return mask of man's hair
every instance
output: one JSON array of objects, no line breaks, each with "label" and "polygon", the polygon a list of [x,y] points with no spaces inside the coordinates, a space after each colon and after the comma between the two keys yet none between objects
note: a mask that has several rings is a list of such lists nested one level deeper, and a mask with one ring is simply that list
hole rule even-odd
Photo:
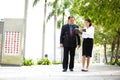
[{"label": "man's hair", "polygon": [[69,21],[70,18],[74,18],[74,16],[69,16],[68,19]]}]

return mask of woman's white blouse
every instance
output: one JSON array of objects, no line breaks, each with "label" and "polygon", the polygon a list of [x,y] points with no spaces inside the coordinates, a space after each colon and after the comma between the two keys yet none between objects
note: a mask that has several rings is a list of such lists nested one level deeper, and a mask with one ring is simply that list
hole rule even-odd
[{"label": "woman's white blouse", "polygon": [[87,29],[85,30],[87,31],[82,33],[82,38],[90,38],[94,39],[94,27],[92,26],[88,28],[86,27],[83,29]]}]

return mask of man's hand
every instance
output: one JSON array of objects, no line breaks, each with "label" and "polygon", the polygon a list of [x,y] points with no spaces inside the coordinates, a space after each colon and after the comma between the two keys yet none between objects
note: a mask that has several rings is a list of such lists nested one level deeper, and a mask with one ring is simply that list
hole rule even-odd
[{"label": "man's hand", "polygon": [[60,44],[60,47],[63,47],[63,44]]}]

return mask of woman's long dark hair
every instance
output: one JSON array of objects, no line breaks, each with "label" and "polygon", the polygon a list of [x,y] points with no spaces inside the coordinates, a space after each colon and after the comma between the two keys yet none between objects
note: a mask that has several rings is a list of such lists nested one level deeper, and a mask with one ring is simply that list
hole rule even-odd
[{"label": "woman's long dark hair", "polygon": [[92,26],[92,23],[90,19],[88,18],[87,18],[84,20],[90,23],[89,27],[90,26]]}]

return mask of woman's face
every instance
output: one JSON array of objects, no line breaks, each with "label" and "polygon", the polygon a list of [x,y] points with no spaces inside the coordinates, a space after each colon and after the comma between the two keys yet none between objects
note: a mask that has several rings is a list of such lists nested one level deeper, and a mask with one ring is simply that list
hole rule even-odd
[{"label": "woman's face", "polygon": [[88,21],[84,21],[84,25],[85,27],[89,27],[90,23]]}]

